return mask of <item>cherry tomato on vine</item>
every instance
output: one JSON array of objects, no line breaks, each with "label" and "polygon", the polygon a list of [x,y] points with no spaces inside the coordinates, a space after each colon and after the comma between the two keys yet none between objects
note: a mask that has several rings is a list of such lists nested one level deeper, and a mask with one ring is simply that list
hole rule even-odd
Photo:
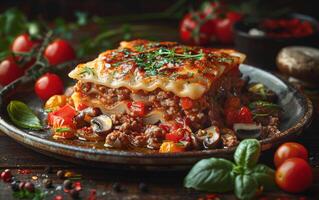
[{"label": "cherry tomato on vine", "polygon": [[218,15],[222,13],[223,13],[226,8],[226,6],[224,2],[218,1],[215,1],[211,2],[204,2],[201,7],[202,12],[206,15]]},{"label": "cherry tomato on vine", "polygon": [[207,44],[212,40],[213,40],[212,34],[214,31],[215,24],[215,20],[207,20],[206,17],[203,13],[195,12],[193,13],[189,13],[185,15],[180,24],[180,37],[183,42],[189,44],[203,45]]},{"label": "cherry tomato on vine", "polygon": [[39,44],[39,41],[37,40],[32,40],[30,36],[27,34],[22,34],[18,36],[17,36],[13,42],[11,48],[12,51],[15,52],[30,52],[35,46]]},{"label": "cherry tomato on vine", "polygon": [[226,13],[226,18],[218,18],[216,22],[215,34],[218,41],[225,44],[228,44],[233,42],[233,25],[242,18],[242,15],[240,13],[232,11]]},{"label": "cherry tomato on vine", "polygon": [[36,81],[35,86],[35,91],[39,98],[43,100],[46,100],[50,98],[51,96],[61,94],[63,93],[63,82],[60,77],[55,74],[49,73],[47,73],[41,77]]},{"label": "cherry tomato on vine", "polygon": [[297,157],[305,160],[306,162],[308,159],[308,152],[306,148],[302,145],[298,143],[292,142],[289,142],[282,144],[277,150],[274,157],[274,163],[277,169],[286,159]]},{"label": "cherry tomato on vine", "polygon": [[57,39],[47,46],[44,53],[44,56],[48,61],[51,65],[55,65],[59,64],[72,60],[76,58],[75,52],[73,48],[69,43],[68,41],[60,39]]},{"label": "cherry tomato on vine", "polygon": [[0,83],[3,87],[4,86],[10,83],[20,77],[23,76],[25,70],[21,67],[20,68],[13,57],[9,57],[1,62],[0,65]]},{"label": "cherry tomato on vine", "polygon": [[276,170],[275,177],[276,182],[279,187],[285,191],[293,193],[296,193],[304,191],[312,184],[313,176],[311,166],[304,160],[300,158],[291,158],[282,163],[282,165]]}]

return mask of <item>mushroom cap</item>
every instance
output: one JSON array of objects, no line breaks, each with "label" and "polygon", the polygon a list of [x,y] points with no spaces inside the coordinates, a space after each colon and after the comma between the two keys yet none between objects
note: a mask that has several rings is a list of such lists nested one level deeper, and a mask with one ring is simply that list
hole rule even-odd
[{"label": "mushroom cap", "polygon": [[279,70],[284,74],[301,80],[302,81],[311,85],[319,85],[319,49],[303,46],[290,46],[282,49],[279,53],[277,57],[277,66]]}]

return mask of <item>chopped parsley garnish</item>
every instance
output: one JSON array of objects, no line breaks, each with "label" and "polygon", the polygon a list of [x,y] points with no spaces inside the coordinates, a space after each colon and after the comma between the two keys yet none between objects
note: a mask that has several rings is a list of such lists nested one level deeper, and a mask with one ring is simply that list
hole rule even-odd
[{"label": "chopped parsley garnish", "polygon": [[83,67],[82,71],[80,73],[81,76],[86,75],[91,75],[96,76],[94,69],[86,66],[84,67]]},{"label": "chopped parsley garnish", "polygon": [[183,59],[200,60],[204,55],[205,54],[201,51],[197,54],[192,54],[191,52],[177,53],[176,54],[175,49],[170,49],[162,47],[152,52],[147,52],[139,54],[133,57],[138,67],[145,70],[148,75],[157,75],[160,68],[166,64],[178,64],[182,61],[180,60]]},{"label": "chopped parsley garnish", "polygon": [[143,52],[145,49],[146,48],[142,45],[138,45],[140,46],[135,46],[135,50],[139,52]]}]

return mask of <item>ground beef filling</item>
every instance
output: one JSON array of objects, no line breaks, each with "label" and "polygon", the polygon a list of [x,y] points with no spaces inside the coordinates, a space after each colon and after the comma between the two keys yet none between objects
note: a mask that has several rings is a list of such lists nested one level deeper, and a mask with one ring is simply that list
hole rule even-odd
[{"label": "ground beef filling", "polygon": [[[130,102],[135,101],[134,96],[143,100],[147,106],[147,113],[155,109],[163,110],[165,115],[164,118],[168,121],[181,121],[187,119],[187,124],[194,133],[199,130],[213,125],[221,128],[221,139],[223,147],[225,148],[237,145],[239,142],[234,131],[226,127],[223,119],[225,119],[224,109],[224,103],[230,94],[246,98],[241,101],[247,101],[251,98],[249,94],[242,94],[242,89],[245,83],[241,79],[225,78],[215,88],[208,92],[201,98],[193,102],[191,108],[184,109],[181,102],[181,98],[170,92],[166,92],[159,89],[152,92],[147,93],[140,91],[134,93],[126,88],[119,88],[115,89],[80,81],[76,85],[74,90],[86,96],[89,100],[98,99],[107,107],[119,102],[124,101]],[[166,132],[157,124],[149,125],[143,123],[143,118],[134,116],[129,113],[111,115],[114,127],[112,132],[106,135],[105,144],[109,147],[125,149],[135,147],[152,149],[157,150],[165,139]],[[279,133],[278,127],[279,125],[279,115],[265,117],[256,121],[262,124],[262,130],[261,139],[274,136]],[[195,146],[194,143],[189,146]]]}]

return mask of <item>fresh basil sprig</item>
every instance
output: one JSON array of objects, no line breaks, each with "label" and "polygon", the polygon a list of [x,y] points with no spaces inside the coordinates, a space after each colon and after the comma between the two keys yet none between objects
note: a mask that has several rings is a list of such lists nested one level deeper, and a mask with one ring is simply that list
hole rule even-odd
[{"label": "fresh basil sprig", "polygon": [[33,130],[39,130],[43,128],[39,119],[26,104],[22,103],[24,102],[14,100],[9,103],[7,107],[7,111],[10,118],[14,124],[22,128],[25,128]]},{"label": "fresh basil sprig", "polygon": [[274,170],[262,164],[258,164],[257,165],[261,150],[261,146],[258,140],[254,139],[246,139],[240,143],[234,155],[234,163],[225,159],[215,158],[204,159],[195,164],[184,180],[184,187],[211,192],[225,192],[234,191],[238,199],[246,200],[254,198],[258,190],[262,188],[265,190],[271,190],[276,188],[274,177]]}]

